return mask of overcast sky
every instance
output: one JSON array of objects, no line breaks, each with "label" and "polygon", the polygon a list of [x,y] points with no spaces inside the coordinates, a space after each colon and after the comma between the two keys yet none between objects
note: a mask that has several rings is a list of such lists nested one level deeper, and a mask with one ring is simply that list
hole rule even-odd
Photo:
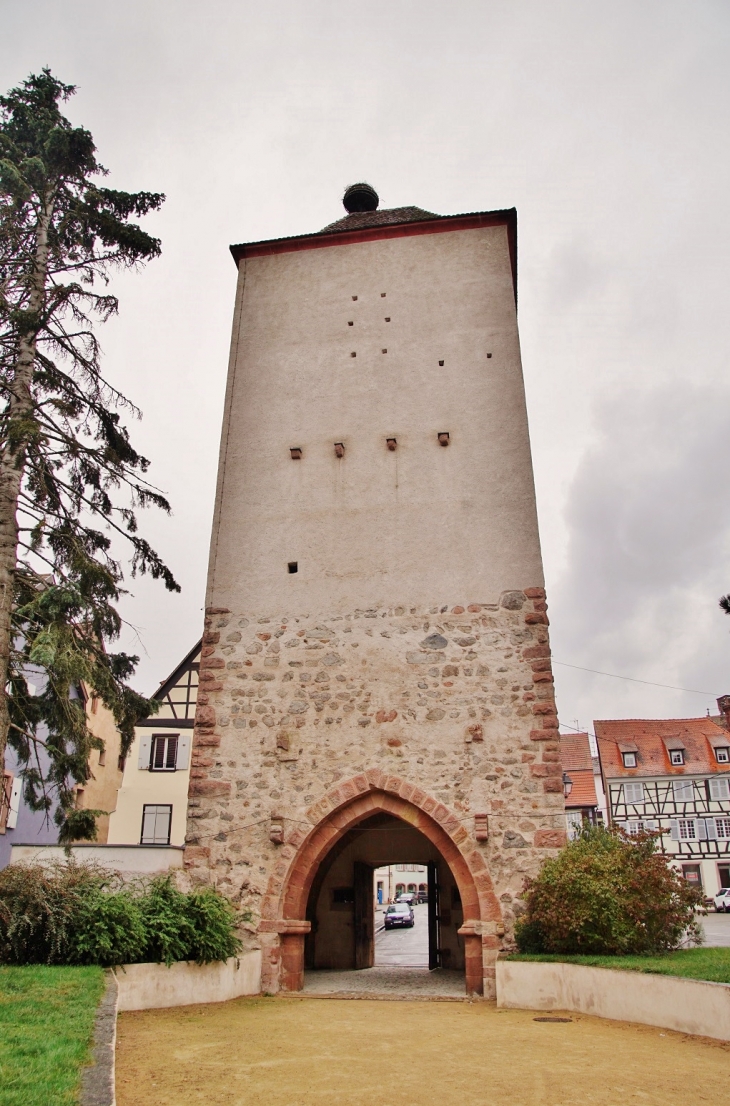
[{"label": "overcast sky", "polygon": [[183,583],[182,596],[168,596],[159,585],[135,581],[124,613],[139,632],[124,641],[142,653],[138,686],[149,693],[196,641],[200,628],[235,277],[229,243],[311,232],[340,217],[343,186],[363,178],[377,186],[383,207],[414,204],[442,214],[517,206],[519,225],[519,316],[554,653],[556,661],[702,692],[690,694],[555,666],[560,720],[590,727],[593,718],[699,716],[730,688],[730,621],[716,605],[730,585],[730,403],[728,277],[730,234],[730,4],[722,0],[466,0],[270,0],[266,3],[180,0],[0,0],[0,87],[7,88],[45,65],[80,90],[68,108],[73,121],[91,128],[113,187],[165,191],[167,204],[146,226],[163,240],[162,260],[116,281],[122,314],[102,332],[106,372],[145,411],[134,438],[153,462],[152,477],[174,503],[173,519],[147,516],[143,527]]}]

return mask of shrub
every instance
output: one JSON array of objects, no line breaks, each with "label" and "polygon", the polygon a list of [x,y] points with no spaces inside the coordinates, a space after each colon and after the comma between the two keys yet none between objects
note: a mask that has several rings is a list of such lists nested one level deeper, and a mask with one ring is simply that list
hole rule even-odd
[{"label": "shrub", "polygon": [[657,834],[627,835],[619,830],[590,826],[555,857],[546,861],[538,877],[526,882],[526,912],[516,923],[515,936],[520,951],[566,954],[590,953],[599,954],[653,953],[676,948],[683,940],[699,945],[702,935],[693,914],[703,897],[669,866],[666,856],[657,851]]},{"label": "shrub", "polygon": [[229,901],[211,887],[186,894],[178,890],[171,875],[158,877],[147,884],[124,888],[118,876],[94,865],[71,862],[42,866],[38,864],[17,864],[0,871],[0,963],[94,964],[107,965],[151,961],[168,963],[191,959],[204,963],[228,958],[242,949],[235,932],[238,918]]}]

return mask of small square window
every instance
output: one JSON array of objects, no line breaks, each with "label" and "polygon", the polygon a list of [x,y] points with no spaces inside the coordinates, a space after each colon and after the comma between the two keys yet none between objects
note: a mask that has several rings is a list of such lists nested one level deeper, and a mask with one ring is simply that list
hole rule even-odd
[{"label": "small square window", "polygon": [[288,574],[294,574],[298,572],[298,562],[288,562]]},{"label": "small square window", "polygon": [[684,750],[670,750],[670,761],[672,765],[676,766],[680,766],[684,764]]},{"label": "small square window", "polygon": [[637,765],[636,752],[622,752],[623,766],[626,768],[635,768]]},{"label": "small square window", "polygon": [[151,740],[150,771],[172,771],[176,770],[178,740],[178,735],[169,736],[163,735],[155,735]]},{"label": "small square window", "polygon": [[170,845],[170,834],[172,810],[172,805],[151,805],[145,804],[143,808],[143,817],[141,839],[141,845]]},{"label": "small square window", "polygon": [[716,761],[719,763],[730,763],[730,748],[726,747],[718,747],[715,751]]}]

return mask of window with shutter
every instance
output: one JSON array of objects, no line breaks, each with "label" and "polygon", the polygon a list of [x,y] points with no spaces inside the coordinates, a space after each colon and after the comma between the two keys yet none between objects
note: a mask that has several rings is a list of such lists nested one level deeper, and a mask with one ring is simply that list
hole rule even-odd
[{"label": "window with shutter", "polygon": [[148,770],[150,766],[151,735],[147,734],[142,734],[140,738],[138,761],[138,768],[141,770]]},{"label": "window with shutter", "polygon": [[643,783],[637,782],[627,782],[622,785],[623,787],[624,801],[628,804],[632,804],[643,803],[644,799],[644,788]]},{"label": "window with shutter", "polygon": [[709,780],[709,786],[710,798],[716,800],[721,800],[730,798],[730,781],[726,778],[714,778]]},{"label": "window with shutter", "polygon": [[714,819],[717,839],[730,840],[730,817],[726,818],[723,817]]},{"label": "window with shutter", "polygon": [[686,841],[697,840],[697,822],[693,819],[683,819],[678,819],[679,841]]},{"label": "window with shutter", "polygon": [[694,792],[692,780],[681,780],[674,781],[672,785],[674,798],[675,802],[691,802],[694,797]]},{"label": "window with shutter", "polygon": [[150,766],[151,771],[175,771],[177,764],[178,735],[154,735],[152,739]]},{"label": "window with shutter", "polygon": [[169,845],[170,839],[172,805],[160,804],[145,804],[143,808],[143,814],[141,838],[141,845]]}]

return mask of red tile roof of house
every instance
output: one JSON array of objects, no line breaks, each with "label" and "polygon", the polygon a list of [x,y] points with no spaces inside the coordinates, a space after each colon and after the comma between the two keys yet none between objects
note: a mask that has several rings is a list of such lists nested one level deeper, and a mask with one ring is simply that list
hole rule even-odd
[{"label": "red tile roof of house", "polygon": [[560,753],[563,770],[569,774],[573,784],[570,794],[565,801],[566,809],[597,807],[597,803],[589,738],[587,733],[560,733]]},{"label": "red tile roof of house", "polygon": [[[594,725],[603,772],[606,778],[632,778],[661,775],[694,775],[700,773],[730,772],[730,764],[718,764],[713,750],[718,746],[730,747],[730,733],[707,717],[691,719],[658,719],[595,720]],[[684,749],[684,765],[671,765],[669,752],[671,747]],[[624,768],[622,751],[636,751],[637,768]]]}]

